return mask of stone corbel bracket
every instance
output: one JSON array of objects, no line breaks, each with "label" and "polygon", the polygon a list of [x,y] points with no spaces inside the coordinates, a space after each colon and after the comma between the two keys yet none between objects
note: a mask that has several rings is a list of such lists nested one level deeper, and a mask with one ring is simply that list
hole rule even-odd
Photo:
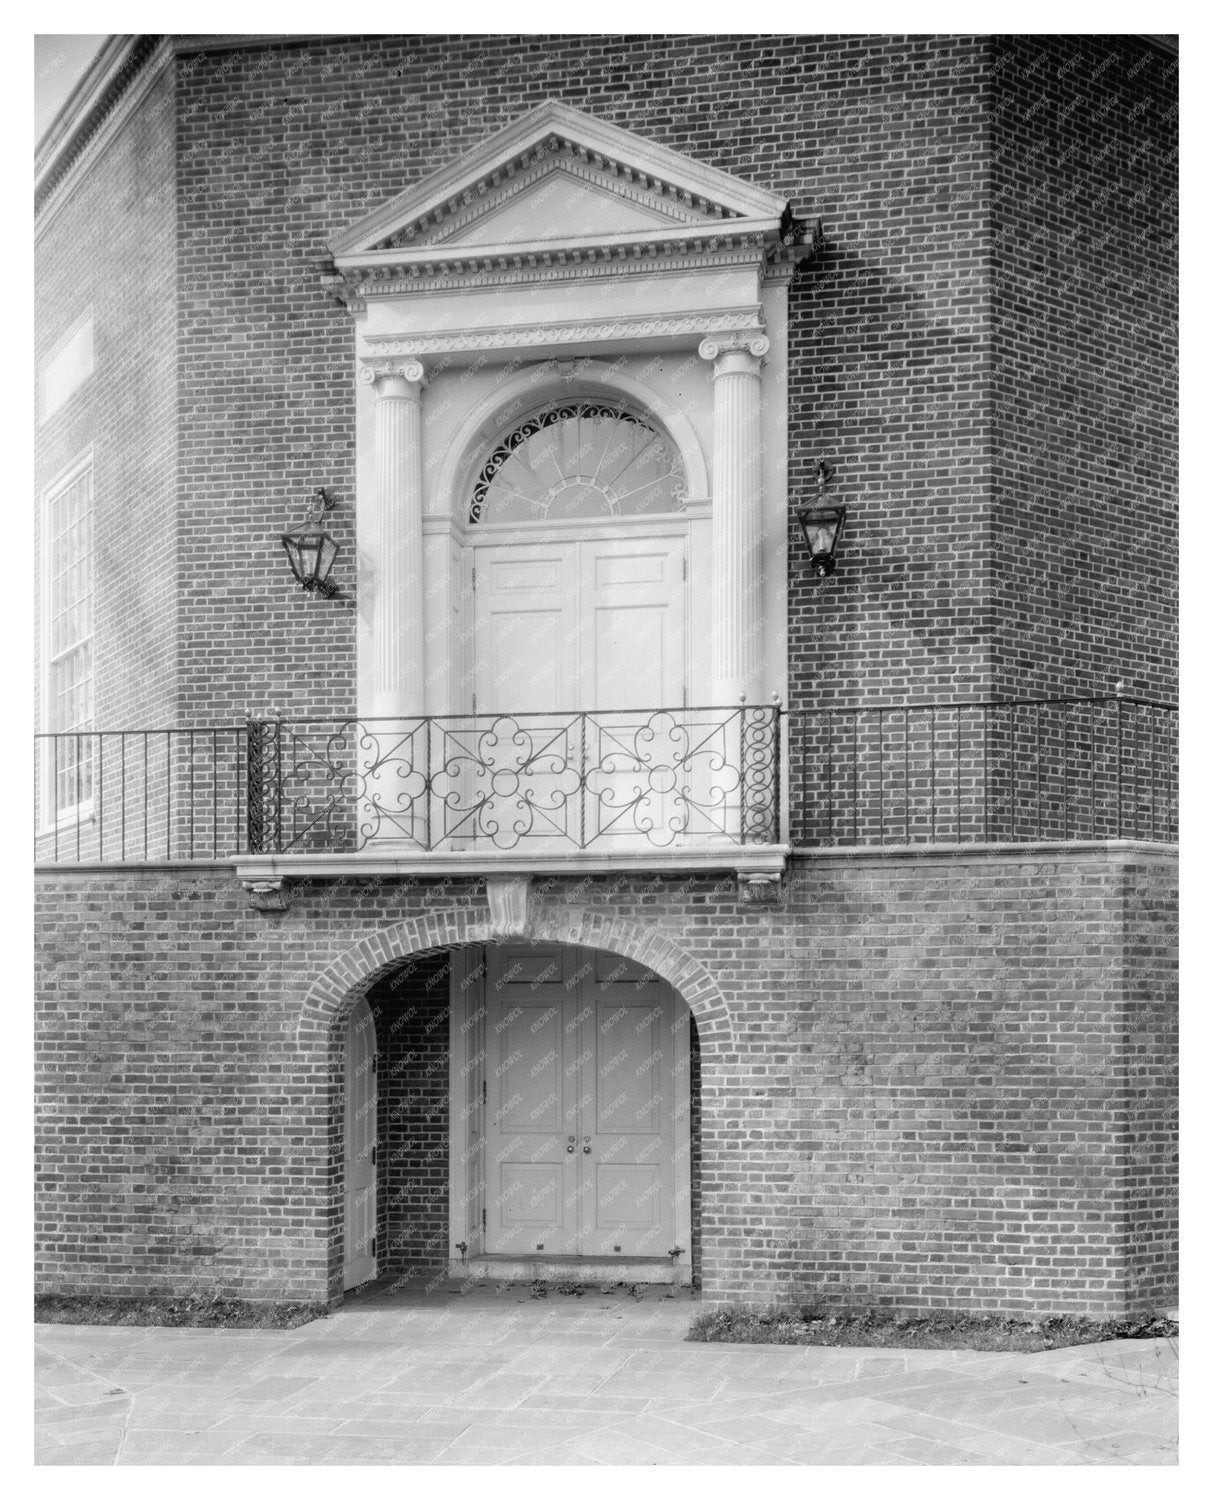
[{"label": "stone corbel bracket", "polygon": [[248,893],[250,906],[257,910],[265,912],[286,912],[290,906],[289,881],[284,877],[249,881],[242,881],[243,889]]},{"label": "stone corbel bracket", "polygon": [[528,925],[530,876],[491,877],[486,878],[486,890],[490,913],[489,935],[495,940],[524,936]]},{"label": "stone corbel bracket", "polygon": [[774,906],[782,904],[782,878],[779,874],[756,873],[738,873],[738,890],[739,898],[743,904]]}]

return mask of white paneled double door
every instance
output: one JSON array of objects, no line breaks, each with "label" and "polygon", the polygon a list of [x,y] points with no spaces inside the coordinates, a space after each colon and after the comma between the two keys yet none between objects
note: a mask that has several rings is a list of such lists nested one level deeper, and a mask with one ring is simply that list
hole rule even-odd
[{"label": "white paneled double door", "polygon": [[559,712],[585,708],[608,711],[683,706],[685,686],[685,537],[681,535],[627,535],[617,537],[571,538],[544,543],[477,545],[475,560],[475,689],[478,712],[495,714]]},{"label": "white paneled double door", "polygon": [[678,1241],[689,1251],[689,1014],[664,980],[614,955],[596,950],[495,947],[485,952],[485,1110],[482,1167],[484,1252],[492,1255],[665,1257]]},{"label": "white paneled double door", "polygon": [[477,832],[523,843],[539,839],[579,846],[641,839],[671,824],[677,799],[680,713],[687,703],[686,535],[628,533],[521,543],[479,543],[475,550],[474,700],[481,765],[477,786],[491,789],[492,804],[480,816]]}]

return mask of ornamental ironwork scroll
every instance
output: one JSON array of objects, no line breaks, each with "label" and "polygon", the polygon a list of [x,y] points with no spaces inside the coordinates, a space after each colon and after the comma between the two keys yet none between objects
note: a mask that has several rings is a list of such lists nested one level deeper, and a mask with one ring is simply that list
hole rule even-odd
[{"label": "ornamental ironwork scroll", "polygon": [[344,721],[277,721],[261,746],[249,790],[257,793],[256,843],[265,853],[392,845],[407,849],[567,850],[770,843],[778,832],[778,708],[737,708],[480,715]]}]

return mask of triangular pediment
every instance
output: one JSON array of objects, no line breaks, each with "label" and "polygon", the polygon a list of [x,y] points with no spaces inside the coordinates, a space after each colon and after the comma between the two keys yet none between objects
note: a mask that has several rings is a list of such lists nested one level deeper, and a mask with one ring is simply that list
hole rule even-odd
[{"label": "triangular pediment", "polygon": [[707,226],[764,229],[779,222],[787,206],[776,195],[556,101],[550,101],[485,140],[475,151],[413,186],[335,241],[332,248],[339,262],[428,249],[442,254],[482,247],[502,248],[540,242],[607,243],[641,235],[691,234]]}]

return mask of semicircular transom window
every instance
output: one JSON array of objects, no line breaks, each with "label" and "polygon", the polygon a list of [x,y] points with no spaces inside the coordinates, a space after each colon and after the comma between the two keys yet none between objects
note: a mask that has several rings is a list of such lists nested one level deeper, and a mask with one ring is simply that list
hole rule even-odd
[{"label": "semicircular transom window", "polygon": [[681,464],[667,439],[643,418],[623,407],[593,402],[570,402],[543,408],[518,426],[494,448],[475,482],[469,520],[473,523],[517,523],[650,515],[681,511],[687,490]]}]

